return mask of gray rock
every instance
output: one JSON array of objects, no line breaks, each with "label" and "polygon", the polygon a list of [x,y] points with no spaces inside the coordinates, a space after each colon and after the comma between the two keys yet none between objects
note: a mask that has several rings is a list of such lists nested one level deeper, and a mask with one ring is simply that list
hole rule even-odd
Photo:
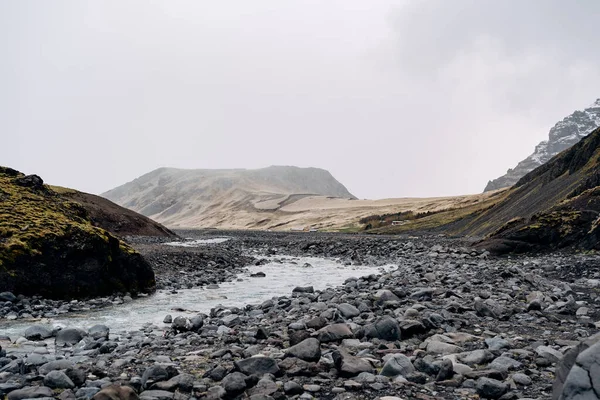
[{"label": "gray rock", "polygon": [[46,326],[40,325],[35,325],[26,329],[25,334],[24,332],[24,337],[29,340],[36,341],[43,340],[52,337],[54,334],[53,330]]},{"label": "gray rock", "polygon": [[350,338],[354,338],[354,335],[347,324],[342,323],[340,324],[335,324],[329,325],[317,331],[317,337],[319,341],[325,343],[330,342],[339,341]]},{"label": "gray rock", "polygon": [[562,392],[564,383],[566,380],[579,355],[597,343],[600,343],[600,334],[596,334],[579,343],[579,344],[567,352],[565,354],[557,366],[556,371],[556,378],[553,387],[553,399],[558,399]]},{"label": "gray rock", "polygon": [[364,359],[357,357],[351,355],[343,350],[337,350],[332,353],[335,366],[339,372],[340,376],[348,378],[356,376],[363,372],[375,373],[375,371],[373,367],[370,362]]},{"label": "gray rock", "polygon": [[316,362],[321,358],[321,354],[320,343],[318,339],[314,338],[309,338],[291,347],[286,350],[286,355],[292,356],[307,361],[312,361]]},{"label": "gray rock", "polygon": [[395,341],[401,339],[401,331],[398,322],[394,319],[389,317],[385,317],[377,321],[373,324],[367,325],[364,330],[366,338],[376,338],[389,341]]},{"label": "gray rock", "polygon": [[7,397],[8,400],[18,400],[38,398],[53,398],[54,394],[51,388],[43,386],[30,386],[32,387],[27,387],[10,392]]},{"label": "gray rock", "polygon": [[452,361],[449,359],[444,359],[441,363],[440,370],[436,377],[436,381],[444,381],[452,378],[454,374],[454,370]]},{"label": "gray rock", "polygon": [[563,358],[563,354],[559,351],[552,348],[548,346],[540,346],[535,349],[535,350],[538,355],[548,360],[553,363],[557,363],[558,362]]},{"label": "gray rock", "polygon": [[88,335],[92,337],[92,338],[96,340],[102,338],[108,339],[109,337],[110,329],[105,325],[98,324],[91,327],[88,331]]},{"label": "gray rock", "polygon": [[100,391],[100,389],[95,387],[85,387],[78,389],[75,394],[75,397],[78,399],[90,400],[94,395]]},{"label": "gray rock", "polygon": [[533,383],[530,377],[522,373],[515,373],[512,377],[513,381],[518,385],[523,386],[529,386]]},{"label": "gray rock", "polygon": [[231,396],[235,396],[240,394],[244,392],[247,386],[246,381],[247,376],[240,372],[233,372],[225,377],[221,382],[221,386],[223,387],[227,394]]},{"label": "gray rock", "polygon": [[302,394],[304,390],[301,385],[294,381],[286,381],[283,386],[285,394],[289,395],[290,396]]},{"label": "gray rock", "polygon": [[165,316],[163,320],[163,323],[167,324],[171,324],[173,321],[173,319],[171,315],[169,314]]},{"label": "gray rock", "polygon": [[475,350],[458,354],[457,359],[461,362],[465,364],[470,366],[479,365],[490,362],[494,359],[494,355],[488,350],[479,349]]},{"label": "gray rock", "polygon": [[1,292],[0,295],[0,301],[5,302],[17,302],[17,298],[13,293],[9,292]]},{"label": "gray rock", "polygon": [[71,389],[75,387],[75,386],[71,379],[62,371],[55,370],[49,372],[44,378],[44,385],[51,388],[56,389]]},{"label": "gray rock", "polygon": [[498,399],[508,391],[508,385],[500,381],[493,379],[482,377],[477,380],[476,385],[476,390],[479,395],[485,398],[494,399]]},{"label": "gray rock", "polygon": [[572,368],[565,381],[560,399],[562,400],[591,399],[600,392],[600,341],[582,352],[577,356],[575,364]]},{"label": "gray rock", "polygon": [[70,345],[74,345],[80,342],[87,333],[77,328],[67,328],[57,332],[55,340],[56,346]]},{"label": "gray rock", "polygon": [[146,389],[150,387],[152,383],[168,380],[169,378],[169,374],[165,367],[159,365],[155,365],[150,367],[145,370],[142,376],[142,388]]},{"label": "gray rock", "polygon": [[511,370],[515,370],[520,368],[522,364],[518,361],[506,356],[500,356],[493,360],[488,366],[490,369],[494,369],[496,370],[505,372]]},{"label": "gray rock", "polygon": [[228,327],[233,327],[240,324],[241,320],[239,316],[235,314],[230,314],[222,318],[223,324]]},{"label": "gray rock", "polygon": [[416,370],[408,357],[402,354],[394,354],[386,361],[379,375],[390,377],[394,377],[400,375],[405,377]]},{"label": "gray rock", "polygon": [[177,316],[173,321],[171,326],[174,331],[179,332],[185,332],[189,331],[192,325],[190,320],[186,318],[181,316]]},{"label": "gray rock", "polygon": [[354,306],[348,303],[342,303],[337,306],[337,308],[340,312],[344,318],[348,319],[356,317],[360,315],[360,311]]},{"label": "gray rock", "polygon": [[246,375],[256,375],[260,377],[265,374],[272,374],[277,376],[281,373],[276,361],[273,358],[261,356],[253,357],[234,362],[236,369]]},{"label": "gray rock", "polygon": [[45,375],[52,371],[57,370],[65,370],[71,368],[75,365],[73,361],[68,359],[61,360],[57,360],[48,362],[39,367],[38,372],[43,375]]},{"label": "gray rock", "polygon": [[502,338],[498,337],[493,337],[495,338],[486,338],[485,341],[486,344],[490,350],[496,350],[509,349],[510,347],[510,343],[506,340]]},{"label": "gray rock", "polygon": [[314,287],[312,286],[308,286],[306,287],[295,287],[292,291],[292,293],[314,293]]},{"label": "gray rock", "polygon": [[510,316],[507,310],[497,302],[492,299],[487,299],[484,301],[480,300],[476,300],[474,306],[475,310],[479,316],[486,317],[491,317],[495,319],[502,320],[506,319]]},{"label": "gray rock", "polygon": [[140,399],[149,400],[169,400],[174,398],[174,393],[162,390],[147,390],[142,392],[139,396]]}]

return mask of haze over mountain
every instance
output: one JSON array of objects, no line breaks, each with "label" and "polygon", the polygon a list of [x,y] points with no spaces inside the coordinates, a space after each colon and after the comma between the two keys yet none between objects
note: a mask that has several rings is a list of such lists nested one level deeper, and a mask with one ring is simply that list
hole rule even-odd
[{"label": "haze over mountain", "polygon": [[170,227],[240,229],[273,229],[280,230],[317,228],[322,229],[340,228],[355,224],[364,216],[410,210],[421,212],[474,204],[488,198],[490,194],[436,198],[425,198],[366,200],[358,200],[327,171],[316,168],[302,168],[286,166],[273,166],[268,168],[253,170],[234,169],[226,170],[187,170],[168,168],[160,168],[103,194],[106,198],[149,217]]},{"label": "haze over mountain", "polygon": [[597,99],[593,104],[583,110],[576,111],[571,114],[555,125],[549,132],[549,139],[541,142],[536,147],[534,153],[519,163],[515,168],[511,169],[504,175],[489,182],[484,191],[489,191],[507,187],[514,185],[522,177],[536,168],[544,164],[560,152],[569,148],[591,133],[595,129],[600,126],[600,99]]}]

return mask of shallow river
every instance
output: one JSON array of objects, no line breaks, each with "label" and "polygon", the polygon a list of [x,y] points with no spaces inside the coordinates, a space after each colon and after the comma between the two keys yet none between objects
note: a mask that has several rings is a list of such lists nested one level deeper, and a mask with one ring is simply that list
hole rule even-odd
[{"label": "shallow river", "polygon": [[[229,282],[220,284],[218,289],[193,289],[181,290],[176,294],[160,291],[151,296],[137,299],[132,302],[83,313],[72,313],[41,321],[16,321],[0,323],[0,335],[8,335],[13,340],[22,335],[26,328],[36,323],[74,327],[88,328],[96,324],[105,324],[115,333],[140,329],[145,323],[152,323],[162,327],[168,327],[162,321],[166,315],[193,315],[199,312],[209,313],[210,309],[218,305],[239,307],[249,304],[260,303],[275,296],[290,295],[295,286],[313,286],[316,290],[342,285],[347,278],[358,277],[381,272],[383,267],[365,266],[345,266],[334,260],[305,257],[287,257],[279,256],[272,259],[282,262],[272,262],[264,265],[247,267],[248,272],[238,276],[240,281]],[[266,277],[250,277],[251,273],[264,272]],[[191,311],[186,313],[172,310],[175,306]],[[306,267],[306,262],[312,266]]]}]

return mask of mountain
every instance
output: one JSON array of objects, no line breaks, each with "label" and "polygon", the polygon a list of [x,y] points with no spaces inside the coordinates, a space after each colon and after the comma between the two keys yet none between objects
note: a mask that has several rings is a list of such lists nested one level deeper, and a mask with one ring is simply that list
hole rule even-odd
[{"label": "mountain", "polygon": [[259,227],[268,215],[284,206],[306,197],[330,197],[348,199],[356,198],[326,170],[315,168],[302,168],[287,166],[272,166],[264,169],[191,170],[168,168],[160,168],[101,195],[120,205],[150,217],[155,220],[172,227],[217,227],[230,228]]},{"label": "mountain", "polygon": [[547,162],[556,155],[577,143],[595,129],[600,126],[600,98],[593,103],[593,104],[582,111],[576,111],[556,124],[549,132],[549,139],[538,144],[535,149],[534,153],[522,161],[513,169],[509,169],[507,174],[489,182],[484,191],[489,191],[511,186],[528,173]]},{"label": "mountain", "polygon": [[408,221],[404,225],[376,230],[381,233],[392,233],[416,231],[441,232],[453,236],[467,236],[485,238],[479,245],[499,253],[571,247],[600,250],[600,127],[590,134],[568,149],[560,153],[522,178],[511,188],[497,193],[486,200],[475,205],[444,211]]},{"label": "mountain", "polygon": [[155,279],[151,266],[132,248],[108,231],[95,225],[85,207],[52,189],[37,175],[25,175],[13,169],[0,166],[0,292],[5,291],[26,295],[40,295],[50,298],[79,298],[129,292],[133,293],[154,291]]}]

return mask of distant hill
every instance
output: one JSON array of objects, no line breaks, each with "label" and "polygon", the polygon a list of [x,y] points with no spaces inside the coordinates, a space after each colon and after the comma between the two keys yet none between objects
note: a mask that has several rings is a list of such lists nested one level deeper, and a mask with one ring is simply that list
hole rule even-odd
[{"label": "distant hill", "polygon": [[517,183],[517,181],[531,171],[547,162],[553,157],[577,143],[593,131],[600,126],[600,98],[593,103],[582,111],[576,111],[559,122],[550,130],[548,140],[543,141],[536,146],[534,153],[519,163],[515,168],[511,169],[504,175],[489,182],[484,191],[490,191],[511,186]]},{"label": "distant hill", "polygon": [[268,219],[268,214],[277,211],[282,207],[305,197],[320,196],[348,199],[356,199],[351,193],[326,170],[315,168],[301,168],[289,166],[274,166],[266,168],[252,170],[244,169],[216,170],[191,170],[168,168],[160,168],[101,195],[122,206],[140,213],[171,227],[209,227],[232,228],[253,228],[261,226],[261,220]]}]

